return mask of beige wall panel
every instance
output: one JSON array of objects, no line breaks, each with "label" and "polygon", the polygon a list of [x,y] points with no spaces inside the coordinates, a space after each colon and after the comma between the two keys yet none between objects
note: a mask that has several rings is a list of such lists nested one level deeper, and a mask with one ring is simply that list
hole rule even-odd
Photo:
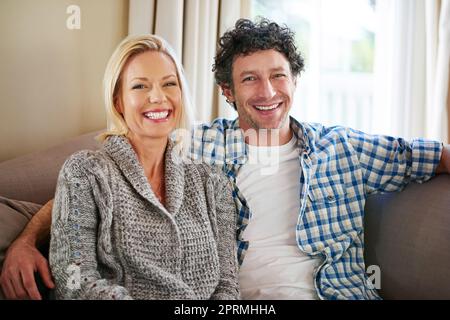
[{"label": "beige wall panel", "polygon": [[[127,34],[128,18],[128,0],[0,0],[0,161],[49,147],[80,134],[105,127],[105,117],[102,92],[102,79],[107,60],[118,43]],[[66,11],[69,5],[79,5],[81,16],[81,25],[79,30],[67,29],[66,22],[70,15]]]}]

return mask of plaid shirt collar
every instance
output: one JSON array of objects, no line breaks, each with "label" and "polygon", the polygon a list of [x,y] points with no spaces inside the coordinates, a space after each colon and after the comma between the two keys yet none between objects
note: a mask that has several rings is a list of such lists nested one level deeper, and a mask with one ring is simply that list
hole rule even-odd
[{"label": "plaid shirt collar", "polygon": [[[246,163],[248,154],[247,145],[245,142],[245,136],[243,131],[239,125],[239,117],[234,120],[232,120],[228,127],[224,131],[225,138],[224,149],[225,164],[230,168],[229,176],[235,178],[240,166]],[[300,150],[304,150],[307,154],[311,154],[314,150],[314,146],[309,142],[314,140],[308,135],[308,131],[305,126],[292,117],[289,118],[290,123],[290,127],[297,140],[297,145]],[[215,140],[217,131],[217,128],[206,129],[212,132],[206,132],[204,136],[204,143],[208,140],[216,144],[220,144],[221,140]],[[209,159],[214,162],[214,159]]]}]

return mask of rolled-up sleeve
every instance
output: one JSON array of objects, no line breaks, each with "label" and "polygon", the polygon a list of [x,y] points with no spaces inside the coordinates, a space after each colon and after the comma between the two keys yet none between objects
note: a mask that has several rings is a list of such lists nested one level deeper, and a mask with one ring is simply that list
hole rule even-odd
[{"label": "rolled-up sleeve", "polygon": [[435,141],[424,139],[414,139],[410,141],[406,141],[405,139],[382,135],[371,135],[355,130],[347,128],[347,133],[348,139],[356,153],[363,176],[366,193],[400,191],[411,181],[421,183],[426,181],[435,175],[436,169],[439,163],[442,151],[442,143]]},{"label": "rolled-up sleeve", "polygon": [[439,142],[430,140],[422,139],[415,139],[411,141],[412,157],[411,180],[421,183],[426,181],[435,175],[436,169],[439,164],[443,148],[443,144]]}]

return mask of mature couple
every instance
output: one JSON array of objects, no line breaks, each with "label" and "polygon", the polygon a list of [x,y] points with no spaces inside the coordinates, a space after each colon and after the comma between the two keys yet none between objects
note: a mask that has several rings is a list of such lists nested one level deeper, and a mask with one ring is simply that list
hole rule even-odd
[{"label": "mature couple", "polygon": [[[370,135],[348,128],[296,122],[288,116],[304,62],[294,43],[294,34],[288,28],[263,19],[256,23],[242,19],[220,39],[214,66],[215,78],[227,100],[239,112],[238,120],[219,119],[194,129],[191,140],[176,134],[178,128],[189,130],[191,108],[181,65],[164,40],[154,36],[128,37],[119,45],[109,61],[104,77],[104,88],[108,125],[102,149],[96,152],[84,151],[75,154],[66,161],[59,175],[56,196],[36,214],[8,251],[0,280],[2,290],[8,298],[40,298],[33,272],[38,271],[47,287],[55,288],[56,298],[127,299],[341,299],[378,299],[378,293],[368,284],[363,257],[363,219],[365,199],[371,193],[400,190],[411,181],[426,181],[435,174],[450,172],[450,148],[437,142],[418,139],[410,142],[386,136]],[[49,264],[35,248],[51,234]],[[262,157],[276,157],[276,161],[249,161]],[[267,170],[275,164],[278,170]]]}]

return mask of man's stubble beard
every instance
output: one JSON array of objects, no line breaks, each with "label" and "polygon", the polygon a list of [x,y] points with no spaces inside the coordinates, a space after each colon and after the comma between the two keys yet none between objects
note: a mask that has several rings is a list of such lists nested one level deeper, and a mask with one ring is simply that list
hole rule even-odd
[{"label": "man's stubble beard", "polygon": [[[283,117],[276,128],[267,128],[263,127],[256,122],[252,118],[245,108],[241,108],[236,105],[238,112],[238,114],[239,118],[244,120],[250,127],[256,130],[262,129],[266,129],[269,133],[271,129],[272,130],[278,130],[282,128],[285,124],[288,118],[289,114],[288,112],[284,113]],[[239,112],[239,110],[240,109],[243,111]]]}]

